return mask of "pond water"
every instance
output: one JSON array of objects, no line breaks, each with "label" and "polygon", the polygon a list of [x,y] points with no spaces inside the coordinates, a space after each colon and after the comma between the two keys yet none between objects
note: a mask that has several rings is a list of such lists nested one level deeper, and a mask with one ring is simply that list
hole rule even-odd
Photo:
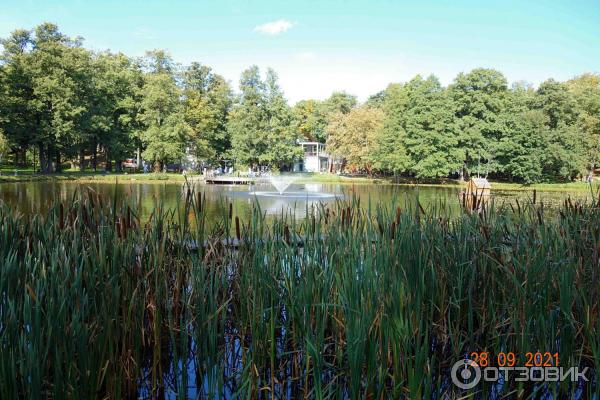
[{"label": "pond water", "polygon": [[[292,184],[285,192],[294,194],[283,197],[272,195],[255,196],[253,192],[275,191],[269,183],[251,186],[241,185],[207,185],[198,182],[193,184],[195,192],[204,192],[209,218],[217,218],[228,213],[229,203],[233,206],[234,215],[244,219],[250,215],[254,203],[258,202],[263,212],[270,216],[278,215],[285,211],[293,211],[297,217],[302,218],[310,206],[331,202],[341,199],[359,198],[363,207],[370,204],[399,202],[400,204],[415,203],[417,198],[422,206],[426,208],[444,202],[451,211],[459,209],[460,187],[413,186],[386,184],[330,184],[316,183]],[[186,192],[185,185],[181,183],[140,183],[136,182],[122,183],[85,183],[58,181],[47,181],[43,182],[21,182],[0,184],[0,200],[10,205],[24,215],[47,210],[54,200],[70,201],[78,191],[92,189],[109,201],[116,195],[118,201],[129,201],[137,205],[139,215],[142,220],[148,218],[155,206],[160,203],[169,208],[175,208]],[[537,200],[551,206],[557,206],[567,197],[583,199],[592,197],[589,191],[549,191],[543,192],[537,191]],[[532,197],[532,191],[512,191],[492,190],[492,197],[495,203],[527,199]],[[336,196],[322,196],[322,194],[333,194]]]}]

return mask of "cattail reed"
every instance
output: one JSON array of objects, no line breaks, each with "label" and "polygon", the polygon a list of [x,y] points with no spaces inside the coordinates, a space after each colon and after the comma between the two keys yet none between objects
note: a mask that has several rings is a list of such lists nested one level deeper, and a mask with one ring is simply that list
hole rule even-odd
[{"label": "cattail reed", "polygon": [[[508,206],[487,205],[451,216],[443,203],[424,208],[419,202],[362,205],[352,198],[306,210],[307,218],[297,220],[291,211],[267,220],[257,203],[247,220],[233,214],[233,205],[223,206],[221,218],[206,219],[207,203],[200,193],[182,192],[182,211],[157,205],[147,220],[139,221],[134,204],[121,204],[87,193],[73,199],[72,204],[59,204],[43,215],[23,216],[0,204],[0,399],[44,398],[227,398],[286,399],[355,398],[446,399],[489,396],[531,398],[542,396],[557,398],[592,398],[599,396],[600,346],[600,271],[600,208],[568,199],[558,210],[545,209],[535,197],[529,202]],[[466,354],[485,351],[495,358],[499,352],[547,352],[560,355],[560,365],[589,367],[590,382],[537,384],[507,381],[499,388],[482,382],[475,391],[462,391],[451,384],[449,368]]]}]

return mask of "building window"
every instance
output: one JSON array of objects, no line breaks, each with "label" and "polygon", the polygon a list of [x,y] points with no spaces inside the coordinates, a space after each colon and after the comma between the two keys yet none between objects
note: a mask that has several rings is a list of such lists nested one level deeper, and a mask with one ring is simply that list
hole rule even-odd
[{"label": "building window", "polygon": [[317,146],[315,145],[305,145],[304,151],[306,156],[316,156],[317,154]]}]

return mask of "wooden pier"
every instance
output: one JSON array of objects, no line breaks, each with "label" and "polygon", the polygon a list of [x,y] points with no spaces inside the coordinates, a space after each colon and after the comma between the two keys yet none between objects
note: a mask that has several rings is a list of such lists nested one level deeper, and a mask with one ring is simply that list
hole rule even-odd
[{"label": "wooden pier", "polygon": [[204,179],[205,183],[210,184],[233,185],[253,185],[256,181],[253,179],[248,177],[244,177],[224,176],[220,177],[216,176],[217,177],[205,177]]}]

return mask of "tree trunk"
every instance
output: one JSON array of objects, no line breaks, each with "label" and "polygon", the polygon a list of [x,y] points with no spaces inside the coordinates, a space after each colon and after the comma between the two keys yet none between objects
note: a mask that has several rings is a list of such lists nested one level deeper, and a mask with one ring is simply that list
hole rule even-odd
[{"label": "tree trunk", "polygon": [[56,151],[55,158],[55,163],[53,168],[53,172],[61,172],[62,168],[61,167],[61,160],[60,151]]},{"label": "tree trunk", "polygon": [[45,154],[44,149],[42,144],[38,145],[38,149],[39,155],[38,153],[39,161],[39,171],[40,173],[44,173],[45,159]]},{"label": "tree trunk", "polygon": [[50,173],[54,172],[54,168],[55,162],[53,161],[53,157],[54,153],[50,145],[46,150],[46,160],[45,171],[46,173]]},{"label": "tree trunk", "polygon": [[94,140],[93,149],[93,164],[94,172],[98,171],[97,170],[97,145],[95,141]]},{"label": "tree trunk", "polygon": [[84,171],[85,156],[84,149],[83,147],[79,149],[79,156],[78,154],[79,162],[79,169],[80,171]]}]

